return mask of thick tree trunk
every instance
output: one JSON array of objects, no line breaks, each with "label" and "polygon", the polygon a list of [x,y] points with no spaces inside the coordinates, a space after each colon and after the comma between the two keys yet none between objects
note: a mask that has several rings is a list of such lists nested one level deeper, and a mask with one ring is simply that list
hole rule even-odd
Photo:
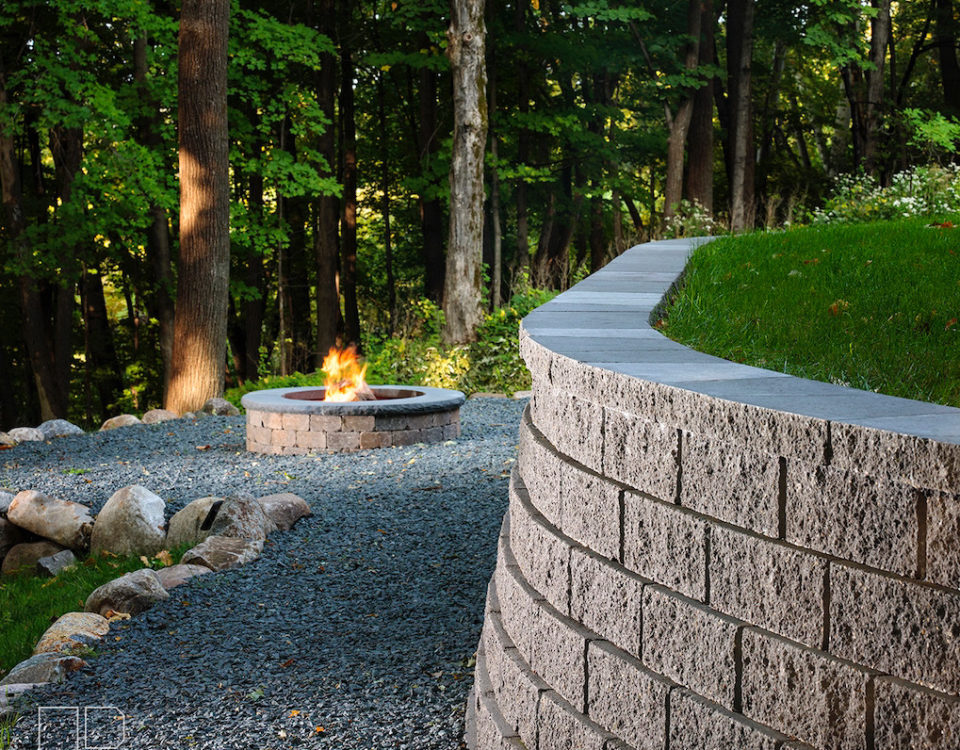
[{"label": "thick tree trunk", "polygon": [[944,102],[950,113],[955,116],[960,114],[960,64],[958,64],[957,48],[959,31],[952,0],[936,0],[936,9],[935,44],[937,45]]},{"label": "thick tree trunk", "polygon": [[[420,195],[419,200],[420,221],[422,236],[422,257],[425,269],[425,293],[431,299],[439,303],[443,298],[445,267],[444,248],[444,211],[440,200],[436,195],[426,196]],[[438,130],[437,99],[437,77],[435,72],[425,67],[419,72],[419,130],[417,135],[422,179],[429,180],[433,178],[433,163],[440,145]],[[423,34],[422,44],[428,46],[427,36]]]},{"label": "thick tree trunk", "polygon": [[389,138],[386,126],[386,95],[382,71],[379,71],[377,80],[378,110],[379,119],[383,128],[380,139],[381,157],[381,213],[384,225],[384,233],[383,237],[385,257],[385,267],[387,291],[389,330],[393,336],[396,320],[396,287],[394,269],[391,230],[390,171],[390,163],[388,159],[389,145]]},{"label": "thick tree trunk", "polygon": [[357,249],[357,165],[354,93],[354,72],[351,49],[342,43],[341,48],[341,113],[343,144],[343,210],[341,220],[341,288],[344,300],[344,342],[361,347],[361,336],[356,285]]},{"label": "thick tree trunk", "polygon": [[753,228],[755,220],[754,193],[754,169],[752,107],[752,77],[751,73],[755,0],[729,0],[728,7],[727,61],[730,118],[729,123],[729,182],[731,230],[737,232]]},{"label": "thick tree trunk", "polygon": [[490,305],[492,309],[497,309],[501,306],[502,266],[502,242],[500,192],[500,184],[498,170],[496,165],[498,158],[498,143],[495,128],[496,106],[496,70],[491,60],[487,67],[489,76],[487,101],[489,109],[488,124],[491,157],[494,165],[490,174],[490,207],[492,250],[493,261],[490,273]]},{"label": "thick tree trunk", "polygon": [[[319,369],[328,350],[336,345],[337,334],[340,324],[340,305],[337,273],[339,249],[338,225],[339,221],[339,199],[333,195],[323,195],[315,200],[316,228],[314,235],[314,255],[316,270],[316,298],[317,316],[315,369]],[[321,58],[321,69],[317,76],[317,91],[318,105],[327,117],[328,123],[318,142],[318,150],[325,159],[332,175],[336,168],[335,108],[337,91],[336,56],[332,53],[322,53]],[[335,34],[335,0],[319,0],[319,31],[332,39]]]},{"label": "thick tree trunk", "polygon": [[[688,172],[686,190],[687,199],[703,207],[709,215],[713,216],[714,148],[714,127],[713,123],[714,103],[714,81],[712,77],[705,85],[696,90],[693,97],[693,108],[688,139]],[[712,0],[703,0],[701,11],[701,39],[699,51],[699,62],[701,66],[710,65],[713,61],[715,53],[715,20]]]},{"label": "thick tree trunk", "polygon": [[450,171],[450,224],[443,307],[446,318],[441,337],[447,343],[461,343],[473,340],[482,319],[481,303],[484,182],[483,172],[487,125],[485,55],[484,0],[452,0],[447,53],[451,63],[453,76],[454,124],[453,152]]},{"label": "thick tree trunk", "polygon": [[172,373],[165,406],[177,414],[198,409],[210,398],[221,395],[223,389],[226,352],[230,249],[229,228],[229,176],[227,116],[227,49],[230,3],[226,0],[183,0],[179,41],[179,104],[180,246]]}]

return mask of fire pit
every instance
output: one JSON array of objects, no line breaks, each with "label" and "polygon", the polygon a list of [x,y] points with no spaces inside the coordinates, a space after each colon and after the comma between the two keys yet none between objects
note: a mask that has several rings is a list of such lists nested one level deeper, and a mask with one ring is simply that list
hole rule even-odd
[{"label": "fire pit", "polygon": [[464,394],[458,391],[420,386],[369,386],[375,399],[355,401],[323,401],[327,389],[312,387],[282,388],[250,392],[242,397],[242,403],[247,413],[247,449],[252,452],[276,455],[291,455],[321,452],[340,452],[441,441],[459,436],[459,408],[465,400]]}]

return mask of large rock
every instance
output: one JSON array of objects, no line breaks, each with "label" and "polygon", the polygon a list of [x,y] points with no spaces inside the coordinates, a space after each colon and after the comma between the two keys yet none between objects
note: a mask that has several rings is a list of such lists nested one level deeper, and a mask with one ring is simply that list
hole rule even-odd
[{"label": "large rock", "polygon": [[19,441],[14,438],[9,433],[0,431],[0,447],[6,448],[10,448],[14,447],[19,444]]},{"label": "large rock", "polygon": [[35,655],[13,667],[9,673],[0,681],[0,685],[32,683],[63,682],[67,674],[78,670],[85,666],[86,662],[78,657],[53,653],[43,653]]},{"label": "large rock", "polygon": [[124,575],[99,587],[90,594],[86,601],[84,609],[88,612],[94,612],[104,615],[110,611],[135,615],[147,610],[157,602],[167,599],[169,595],[162,585],[155,571],[147,567]]},{"label": "large rock", "polygon": [[210,537],[214,535],[249,540],[265,540],[269,534],[276,530],[276,525],[267,515],[262,505],[250,495],[242,494],[228,497],[219,508],[210,527]]},{"label": "large rock", "polygon": [[44,538],[75,550],[84,550],[88,548],[94,521],[87,507],[78,503],[56,499],[36,491],[28,490],[17,494],[8,508],[7,517],[9,521]]},{"label": "large rock", "polygon": [[202,565],[214,571],[224,570],[245,564],[259,557],[263,548],[263,542],[259,540],[249,540],[216,536],[210,536],[198,545],[185,553],[181,559],[181,564]]},{"label": "large rock", "polygon": [[34,575],[43,578],[52,578],[57,576],[64,570],[73,566],[77,563],[77,558],[71,550],[65,549],[53,555],[40,558],[35,565]]},{"label": "large rock", "polygon": [[34,537],[28,532],[13,524],[0,516],[0,560],[2,560],[12,548],[19,544],[23,544],[31,541]]},{"label": "large rock", "polygon": [[142,424],[141,420],[133,414],[121,414],[107,419],[102,425],[100,431],[106,431],[119,428]]},{"label": "large rock", "polygon": [[6,518],[7,511],[15,495],[12,493],[0,490],[0,518]]},{"label": "large rock", "polygon": [[288,531],[301,518],[313,515],[307,502],[297,495],[290,493],[279,493],[258,498],[258,501],[268,517],[280,531]]},{"label": "large rock", "polygon": [[17,544],[8,551],[0,568],[1,574],[10,575],[22,572],[33,573],[37,563],[40,559],[54,555],[63,550],[61,546],[49,541]]},{"label": "large rock", "polygon": [[88,612],[70,612],[63,615],[52,625],[46,630],[34,648],[33,654],[48,653],[69,653],[90,645],[108,633],[110,626],[108,620],[99,614]]},{"label": "large rock", "polygon": [[84,430],[68,421],[63,419],[52,419],[41,423],[37,428],[47,440],[60,437],[80,435],[85,434]]},{"label": "large rock", "polygon": [[212,570],[208,567],[202,565],[192,564],[177,564],[157,570],[157,575],[165,589],[169,590],[183,584],[193,577],[210,573]]},{"label": "large rock", "polygon": [[20,713],[18,706],[18,698],[23,694],[44,683],[16,683],[0,685],[0,720],[15,716]]},{"label": "large rock", "polygon": [[7,432],[8,437],[14,440],[18,443],[35,441],[40,442],[45,440],[43,433],[39,429],[30,427],[18,427]]},{"label": "large rock", "polygon": [[92,531],[91,551],[105,551],[121,555],[153,555],[163,548],[166,535],[164,513],[165,504],[163,499],[139,485],[131,485],[114,493],[99,512]]},{"label": "large rock", "polygon": [[177,415],[172,411],[164,409],[154,409],[145,413],[141,419],[144,424],[154,424],[177,419]]},{"label": "large rock", "polygon": [[201,411],[209,415],[226,416],[239,416],[240,412],[238,408],[224,398],[210,398],[203,406]]},{"label": "large rock", "polygon": [[168,548],[175,548],[184,545],[195,545],[202,541],[211,534],[210,528],[216,513],[211,517],[211,510],[216,503],[218,511],[225,499],[218,497],[204,497],[195,500],[173,515],[169,521],[166,542]]}]

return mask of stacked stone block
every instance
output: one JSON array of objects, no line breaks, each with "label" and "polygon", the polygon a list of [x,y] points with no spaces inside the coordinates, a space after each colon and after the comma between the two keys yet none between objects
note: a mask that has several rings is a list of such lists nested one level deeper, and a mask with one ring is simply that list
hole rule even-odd
[{"label": "stacked stone block", "polygon": [[534,395],[520,427],[520,457],[510,487],[510,506],[500,538],[497,567],[489,589],[472,709],[476,717],[476,748],[685,750],[762,748],[766,750],[958,750],[960,742],[960,442],[891,431],[709,395],[690,383],[659,382],[605,365],[601,354],[586,362],[540,317],[523,325],[538,333],[522,332],[521,349],[534,378]]}]

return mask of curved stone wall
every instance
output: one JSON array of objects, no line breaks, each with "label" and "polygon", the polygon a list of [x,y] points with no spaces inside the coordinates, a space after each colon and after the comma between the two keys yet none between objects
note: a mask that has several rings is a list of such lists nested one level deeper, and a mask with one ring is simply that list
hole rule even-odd
[{"label": "curved stone wall", "polygon": [[520,447],[477,659],[471,747],[540,750],[721,750],[806,748],[863,750],[960,749],[960,410],[832,386],[734,364],[686,349],[651,330],[648,317],[683,267],[692,242],[672,241],[639,246],[524,319],[520,348],[533,376],[533,397],[520,427]]}]

